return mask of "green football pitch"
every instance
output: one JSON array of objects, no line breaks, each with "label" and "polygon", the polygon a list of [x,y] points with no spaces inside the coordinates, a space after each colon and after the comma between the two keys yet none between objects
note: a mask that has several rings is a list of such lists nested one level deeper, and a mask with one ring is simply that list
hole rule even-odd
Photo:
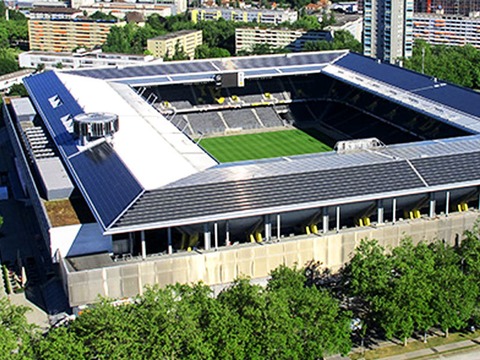
[{"label": "green football pitch", "polygon": [[220,162],[228,162],[278,157],[321,152],[330,151],[330,147],[304,132],[300,130],[295,129],[293,130],[288,130],[229,136],[207,138],[200,140],[200,145],[215,158]]}]

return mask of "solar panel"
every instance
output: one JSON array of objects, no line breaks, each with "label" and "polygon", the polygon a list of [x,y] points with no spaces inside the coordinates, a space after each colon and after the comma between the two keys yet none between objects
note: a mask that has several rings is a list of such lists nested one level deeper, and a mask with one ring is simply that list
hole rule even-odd
[{"label": "solar panel", "polygon": [[143,189],[124,164],[110,145],[104,142],[71,158],[70,162],[73,172],[77,179],[77,183],[83,191],[85,198],[89,201],[91,206],[99,221],[105,228],[140,194]]},{"label": "solar panel", "polygon": [[336,65],[357,72],[372,78],[392,85],[410,91],[421,88],[433,86],[435,83],[432,78],[403,68],[384,63],[379,63],[377,60],[354,53],[350,53],[334,63]]},{"label": "solar panel", "polygon": [[219,69],[224,70],[241,70],[283,67],[320,64],[325,65],[344,55],[347,51],[336,51],[334,52],[323,52],[304,54],[294,54],[263,56],[240,58],[231,58],[215,60],[208,59],[206,60],[175,62],[166,62],[161,64],[134,66],[129,66],[122,68],[113,68],[72,70],[66,72],[78,75],[108,80],[117,79],[157,76],[162,75],[174,75],[204,73],[208,72],[213,73],[219,72]]},{"label": "solar panel", "polygon": [[412,163],[426,181],[430,186],[454,183],[471,181],[480,179],[480,151],[470,153],[445,156],[439,156],[431,158],[412,160]]},{"label": "solar panel", "polygon": [[74,136],[67,129],[65,123],[78,114],[83,113],[83,110],[53,71],[48,71],[41,74],[25,78],[24,82],[34,103],[48,129],[53,139],[61,151],[65,153],[67,157],[77,152],[78,150],[76,145]]},{"label": "solar panel", "polygon": [[324,64],[320,65],[311,65],[300,67],[296,67],[280,68],[280,71],[283,73],[302,73],[308,71],[319,71],[323,69],[326,65],[322,65]]},{"label": "solar panel", "polygon": [[404,161],[392,161],[384,163],[331,170],[317,171],[286,175],[279,177],[267,177],[203,185],[171,188],[146,192],[133,207],[117,222],[115,226],[128,226],[142,223],[168,221],[206,216],[221,216],[226,213],[244,210],[266,209],[270,207],[296,205],[301,209],[302,204],[350,197],[371,195],[414,188],[424,187],[422,182],[408,164]]},{"label": "solar panel", "polygon": [[457,109],[469,114],[480,117],[480,109],[478,105],[480,98],[479,94],[471,90],[453,85],[449,84],[444,84],[446,85],[432,88],[424,89],[417,91],[416,93],[429,99],[439,102],[455,109]]}]

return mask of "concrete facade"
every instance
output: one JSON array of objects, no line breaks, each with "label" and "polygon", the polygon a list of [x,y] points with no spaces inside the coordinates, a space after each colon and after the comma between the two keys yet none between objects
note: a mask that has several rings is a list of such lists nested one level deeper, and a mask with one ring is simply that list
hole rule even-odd
[{"label": "concrete facade", "polygon": [[107,66],[120,66],[145,63],[153,60],[153,56],[147,55],[118,54],[106,53],[102,53],[101,51],[95,50],[96,51],[77,53],[60,53],[36,51],[30,51],[21,53],[18,57],[20,67],[25,68],[36,68],[41,64],[45,65],[45,69],[54,69],[60,66],[65,69]]},{"label": "concrete facade", "polygon": [[364,22],[363,26],[364,32],[364,37],[363,41],[364,47],[364,55],[374,57],[394,64],[399,58],[410,57],[412,53],[413,41],[413,0],[390,1],[374,0],[364,0]]},{"label": "concrete facade", "polygon": [[197,46],[202,45],[203,41],[202,31],[188,30],[179,31],[147,40],[147,48],[156,58],[173,57],[176,53],[177,49],[183,50],[187,54],[190,59],[193,59],[195,55],[195,50]]},{"label": "concrete facade", "polygon": [[255,45],[266,44],[274,48],[286,48],[292,51],[301,51],[307,42],[312,42],[324,40],[329,41],[333,40],[333,34],[328,31],[314,31],[298,30],[280,29],[260,28],[239,28],[235,29],[235,50],[238,54],[239,51],[251,51],[254,49]]},{"label": "concrete facade", "polygon": [[297,265],[302,266],[311,260],[320,261],[326,267],[337,270],[350,259],[352,253],[362,239],[375,239],[386,248],[397,246],[402,238],[408,235],[416,242],[425,241],[444,240],[451,244],[462,239],[464,231],[472,228],[479,215],[477,210],[429,219],[425,218],[391,223],[375,227],[357,228],[342,230],[338,233],[333,231],[321,236],[313,235],[291,238],[282,238],[279,242],[247,244],[222,248],[217,251],[185,252],[169,256],[152,257],[142,261],[129,261],[119,262],[107,267],[76,271],[63,259],[61,263],[68,288],[70,304],[76,306],[97,301],[99,295],[115,298],[131,297],[141,293],[146,285],[157,284],[163,286],[176,283],[189,283],[201,281],[210,286],[229,283],[240,276],[248,276],[253,279],[259,279],[267,277],[270,271],[282,264],[289,266]]},{"label": "concrete facade", "polygon": [[413,34],[415,39],[421,39],[432,45],[438,45],[461,46],[468,44],[480,49],[480,17],[473,17],[422,13],[414,15],[413,24]]},{"label": "concrete facade", "polygon": [[249,22],[254,22],[266,24],[277,25],[284,22],[294,22],[298,20],[298,12],[291,10],[272,10],[244,9],[222,8],[195,8],[190,11],[192,22],[196,23],[199,21],[219,20],[221,18],[228,21]]},{"label": "concrete facade", "polygon": [[68,52],[80,47],[90,49],[103,44],[106,40],[111,28],[119,23],[113,22],[88,21],[84,20],[79,21],[75,20],[29,20],[28,25],[30,46],[30,50],[34,50],[56,52]]}]

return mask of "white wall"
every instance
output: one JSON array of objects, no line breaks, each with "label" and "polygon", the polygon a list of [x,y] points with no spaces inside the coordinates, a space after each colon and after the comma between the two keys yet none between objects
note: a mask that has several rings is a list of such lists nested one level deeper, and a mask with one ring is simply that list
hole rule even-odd
[{"label": "white wall", "polygon": [[61,255],[62,257],[82,255],[103,252],[112,252],[112,240],[111,236],[104,236],[99,225],[95,222],[90,224],[81,224],[50,228],[50,245],[52,258],[56,258],[57,250]]}]

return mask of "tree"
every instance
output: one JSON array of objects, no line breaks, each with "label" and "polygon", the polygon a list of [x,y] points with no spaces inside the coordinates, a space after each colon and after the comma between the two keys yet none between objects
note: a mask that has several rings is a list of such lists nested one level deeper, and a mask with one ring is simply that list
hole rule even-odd
[{"label": "tree", "polygon": [[414,246],[410,238],[405,238],[398,247],[394,248],[391,255],[393,267],[392,277],[388,289],[379,303],[380,325],[385,331],[387,337],[389,338],[395,335],[405,340],[403,344],[407,345],[407,340],[413,333],[415,329],[421,329],[425,335],[424,339],[426,342],[426,332],[436,323],[431,306],[433,291],[432,282],[435,270],[434,253],[424,243]]},{"label": "tree", "polygon": [[336,50],[347,49],[351,51],[358,52],[362,52],[362,44],[354,38],[352,34],[347,31],[340,30],[335,32],[334,37],[332,41],[320,40],[322,41],[313,41],[307,42],[306,41],[304,51],[317,51]]},{"label": "tree", "polygon": [[195,58],[198,59],[215,58],[230,57],[231,55],[228,51],[228,50],[222,48],[216,47],[210,48],[206,45],[205,44],[198,46],[195,50]]},{"label": "tree", "polygon": [[404,59],[404,66],[415,71],[422,72],[428,75],[460,85],[477,89],[480,87],[480,51],[468,44],[461,47],[437,45],[433,46],[421,40],[416,40],[414,44],[412,57],[409,59]]},{"label": "tree", "polygon": [[17,61],[16,56],[13,50],[8,48],[2,48],[4,49],[0,49],[0,75],[1,75],[17,71],[19,70],[18,62]]},{"label": "tree", "polygon": [[[24,85],[20,83],[21,84],[14,84],[9,88],[8,93],[9,96],[17,96],[24,97],[28,96],[28,93]],[[0,216],[0,229],[3,223],[3,217]]]},{"label": "tree", "polygon": [[478,220],[474,225],[473,230],[465,232],[465,239],[461,243],[458,252],[461,259],[461,266],[462,270],[466,275],[470,275],[477,279],[480,279],[480,223]]},{"label": "tree", "polygon": [[98,20],[117,20],[117,17],[116,17],[110,13],[108,14],[105,13],[101,11],[97,11],[88,17],[91,19]]},{"label": "tree", "polygon": [[447,337],[449,333],[449,329],[459,329],[465,326],[474,311],[478,294],[478,279],[474,279],[472,276],[466,275],[460,270],[460,258],[456,253],[453,248],[441,242],[432,245],[435,253],[435,277],[433,303],[433,310],[438,323],[444,331]]},{"label": "tree", "polygon": [[37,328],[26,321],[25,313],[31,309],[24,306],[20,306],[12,305],[6,297],[0,298],[0,359],[22,359],[32,357],[32,345],[37,336]]},{"label": "tree", "polygon": [[[283,304],[288,307],[282,311],[282,305],[276,313],[282,313],[286,314],[281,321],[276,322],[283,327],[275,337],[280,339],[285,330],[290,338],[284,341],[286,358],[292,358],[288,351],[295,349],[294,353],[300,359],[321,357],[335,353],[347,354],[351,350],[350,329],[350,314],[342,311],[338,303],[327,291],[310,286],[306,286],[307,280],[305,269],[289,268],[285,266],[281,266],[271,272],[271,279],[267,285],[268,295],[277,300],[279,304]],[[300,346],[299,350],[295,346]]]}]

